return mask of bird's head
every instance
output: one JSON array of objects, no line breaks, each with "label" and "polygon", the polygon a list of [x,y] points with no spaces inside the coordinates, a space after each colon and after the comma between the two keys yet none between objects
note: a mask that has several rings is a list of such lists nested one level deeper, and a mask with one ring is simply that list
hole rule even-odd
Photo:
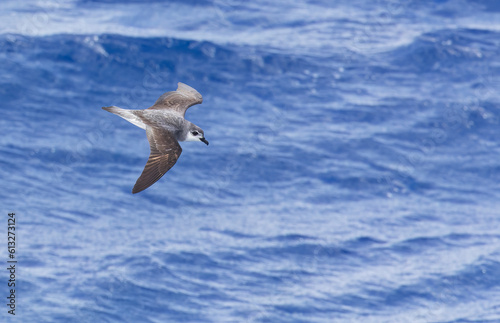
[{"label": "bird's head", "polygon": [[207,145],[209,145],[209,142],[205,139],[203,130],[197,126],[196,126],[193,124],[190,128],[186,135],[186,137],[185,141],[200,141],[206,144]]}]

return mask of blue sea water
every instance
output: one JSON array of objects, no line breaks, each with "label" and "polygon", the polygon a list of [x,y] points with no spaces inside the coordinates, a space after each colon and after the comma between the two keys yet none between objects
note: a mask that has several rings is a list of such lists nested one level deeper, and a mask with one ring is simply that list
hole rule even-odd
[{"label": "blue sea water", "polygon": [[[1,322],[500,322],[500,93],[500,5],[493,1],[452,0],[418,1],[319,0],[279,1],[196,0],[182,1],[68,0],[1,1],[0,7],[0,140],[1,212],[2,268],[7,268],[7,213],[16,212],[16,316],[7,313],[8,270],[0,269]],[[183,152],[177,164],[158,182],[141,194],[130,193],[148,158],[149,148],[144,131],[100,108],[111,105],[134,109],[148,108],[164,92],[175,89],[179,81],[194,87],[203,95],[204,104],[190,108],[185,117],[202,128],[211,144],[182,143]]]}]

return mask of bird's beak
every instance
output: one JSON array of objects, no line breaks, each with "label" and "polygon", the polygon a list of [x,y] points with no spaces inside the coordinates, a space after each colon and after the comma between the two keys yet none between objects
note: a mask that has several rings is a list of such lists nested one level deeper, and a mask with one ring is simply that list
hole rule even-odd
[{"label": "bird's beak", "polygon": [[203,137],[204,138],[200,138],[200,141],[204,142],[206,145],[209,145],[209,142]]}]

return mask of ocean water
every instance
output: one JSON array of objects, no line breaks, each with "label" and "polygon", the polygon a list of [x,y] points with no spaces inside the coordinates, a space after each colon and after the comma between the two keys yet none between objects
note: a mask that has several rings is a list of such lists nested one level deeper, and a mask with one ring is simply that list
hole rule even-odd
[{"label": "ocean water", "polygon": [[[1,322],[500,322],[500,3],[482,0],[388,1],[269,1],[205,0],[175,1],[75,0],[2,1],[0,5],[0,117],[1,236],[4,246],[0,274]],[[143,130],[100,108],[111,105],[134,109],[148,108],[164,92],[176,89],[177,82],[184,82],[200,91],[205,102],[189,109],[185,117],[202,128],[211,145],[187,142],[178,163],[158,182],[142,193],[131,195],[131,190],[147,159],[150,150]],[[7,227],[9,211],[16,213],[16,316],[9,314]]]}]

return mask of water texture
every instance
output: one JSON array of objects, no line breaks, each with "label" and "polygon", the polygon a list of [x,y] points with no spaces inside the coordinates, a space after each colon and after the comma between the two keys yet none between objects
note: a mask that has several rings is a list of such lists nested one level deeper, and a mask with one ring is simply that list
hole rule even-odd
[{"label": "water texture", "polygon": [[[500,6],[493,1],[276,1],[135,1],[113,0],[7,1],[0,3],[0,156],[2,240],[7,241],[7,213],[17,213],[16,317],[7,313],[7,305],[0,306],[1,322],[500,322],[500,131]],[[144,131],[100,108],[111,105],[134,109],[148,108],[163,92],[175,89],[178,81],[191,85],[204,96],[204,104],[190,108],[185,117],[202,128],[210,144],[182,142],[183,152],[177,164],[156,185],[134,196],[130,192],[150,152]],[[8,297],[8,270],[0,270],[0,297]],[[7,250],[0,259],[6,268]]]}]

